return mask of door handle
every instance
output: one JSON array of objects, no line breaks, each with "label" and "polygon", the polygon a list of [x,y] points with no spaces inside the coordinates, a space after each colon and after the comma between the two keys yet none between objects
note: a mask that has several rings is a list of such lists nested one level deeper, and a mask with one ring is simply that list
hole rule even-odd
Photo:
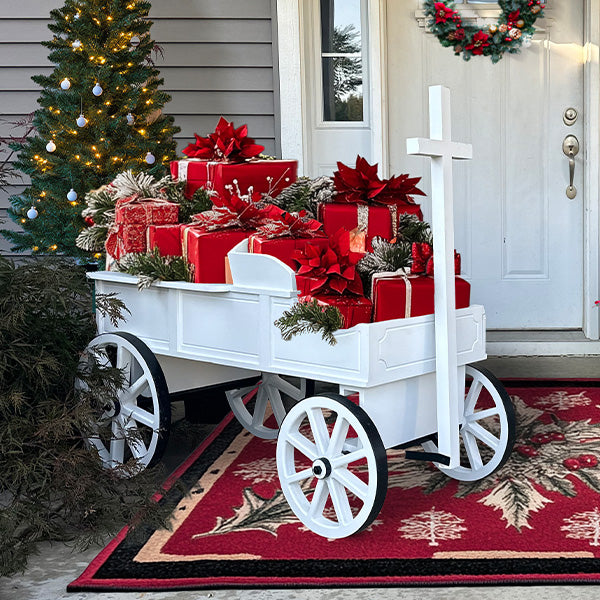
[{"label": "door handle", "polygon": [[577,137],[573,135],[568,135],[563,142],[563,153],[569,158],[569,163],[570,183],[566,190],[566,194],[569,199],[574,199],[577,194],[577,190],[574,185],[575,163],[574,157],[579,153],[580,147]]}]

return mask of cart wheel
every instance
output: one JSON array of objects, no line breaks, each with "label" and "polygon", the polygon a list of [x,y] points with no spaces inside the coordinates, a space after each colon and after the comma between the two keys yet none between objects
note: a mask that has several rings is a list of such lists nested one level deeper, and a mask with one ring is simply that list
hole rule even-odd
[{"label": "cart wheel", "polygon": [[[164,374],[154,354],[141,340],[128,333],[106,333],[98,336],[91,341],[81,359],[80,368],[86,369],[92,352],[100,364],[122,370],[125,379],[123,388],[118,391],[118,398],[105,408],[99,420],[103,424],[110,420],[112,426],[102,428],[108,432],[89,437],[86,441],[97,450],[104,466],[109,469],[129,464],[134,469],[124,471],[129,475],[156,464],[162,456],[168,441],[171,416],[170,398]],[[76,385],[83,386],[79,379]]]},{"label": "cart wheel", "polygon": [[283,492],[293,512],[308,529],[326,538],[343,538],[362,530],[372,523],[381,510],[387,490],[387,471],[386,452],[377,429],[365,411],[344,397],[335,393],[305,399],[291,409],[282,424],[276,451],[278,474]]},{"label": "cart wheel", "polygon": [[[256,436],[265,439],[276,439],[279,433],[279,427],[286,415],[286,410],[281,395],[282,393],[296,401],[303,399],[306,395],[306,380],[302,379],[299,388],[275,374],[263,373],[261,381],[257,385],[225,392],[232,411],[240,423],[249,431]],[[264,424],[270,415],[266,408],[269,404],[277,422],[278,427],[271,427]],[[248,394],[255,392],[256,398],[254,404],[249,407],[247,401]]]},{"label": "cart wheel", "polygon": [[[487,369],[467,365],[466,369],[468,390],[465,397],[464,412],[460,428],[461,452],[461,465],[455,468],[451,468],[435,463],[438,468],[452,478],[463,481],[475,481],[485,478],[503,466],[511,455],[516,433],[516,422],[514,410],[510,397],[498,379]],[[426,452],[438,452],[436,444],[432,440],[421,444]]]}]

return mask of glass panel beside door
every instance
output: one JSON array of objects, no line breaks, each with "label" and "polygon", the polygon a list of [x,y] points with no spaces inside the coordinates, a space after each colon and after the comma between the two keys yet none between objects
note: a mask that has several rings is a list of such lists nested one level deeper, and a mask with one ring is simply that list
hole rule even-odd
[{"label": "glass panel beside door", "polygon": [[323,122],[365,122],[365,107],[363,86],[365,70],[364,34],[365,0],[320,0],[321,42],[322,94],[323,107],[322,118]]}]

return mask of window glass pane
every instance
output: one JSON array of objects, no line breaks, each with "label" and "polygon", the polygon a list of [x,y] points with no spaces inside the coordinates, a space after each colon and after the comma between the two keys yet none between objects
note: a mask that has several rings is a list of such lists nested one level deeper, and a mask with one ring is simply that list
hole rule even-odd
[{"label": "window glass pane", "polygon": [[321,19],[323,94],[323,121],[363,121],[363,62],[361,38],[361,0],[321,0]]}]

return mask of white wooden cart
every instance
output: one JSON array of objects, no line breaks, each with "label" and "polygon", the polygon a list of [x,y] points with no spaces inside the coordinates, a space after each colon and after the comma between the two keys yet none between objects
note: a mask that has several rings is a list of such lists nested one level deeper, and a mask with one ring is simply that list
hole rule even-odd
[{"label": "white wooden cart", "polygon": [[[170,421],[169,393],[201,387],[229,384],[228,399],[237,419],[255,435],[277,439],[277,466],[282,489],[294,513],[310,530],[330,538],[346,537],[368,526],[380,511],[387,488],[386,448],[422,446],[422,451],[407,451],[407,458],[431,461],[452,478],[477,481],[499,468],[509,457],[514,439],[514,412],[504,388],[489,372],[469,365],[485,358],[485,312],[480,305],[454,311],[452,260],[453,240],[451,218],[436,224],[434,204],[434,238],[439,246],[434,255],[450,257],[436,262],[436,314],[361,325],[336,332],[337,344],[331,347],[317,334],[306,334],[286,343],[274,323],[297,299],[295,273],[275,257],[248,253],[247,242],[242,242],[228,254],[234,284],[159,283],[139,292],[136,277],[110,272],[92,273],[97,293],[117,293],[131,313],[122,329],[113,327],[108,318],[98,314],[99,336],[92,341],[90,349],[105,349],[113,365],[124,370],[127,382],[116,403],[103,416],[112,420],[111,440],[91,439],[107,466],[123,463],[131,455],[147,466],[160,458],[166,442]],[[337,384],[340,393],[305,397],[304,378]],[[142,433],[134,442],[126,442],[121,432],[133,429]],[[282,394],[296,401],[286,416]],[[298,378],[302,383],[294,384],[285,377]],[[434,181],[433,201],[439,200]]]}]

